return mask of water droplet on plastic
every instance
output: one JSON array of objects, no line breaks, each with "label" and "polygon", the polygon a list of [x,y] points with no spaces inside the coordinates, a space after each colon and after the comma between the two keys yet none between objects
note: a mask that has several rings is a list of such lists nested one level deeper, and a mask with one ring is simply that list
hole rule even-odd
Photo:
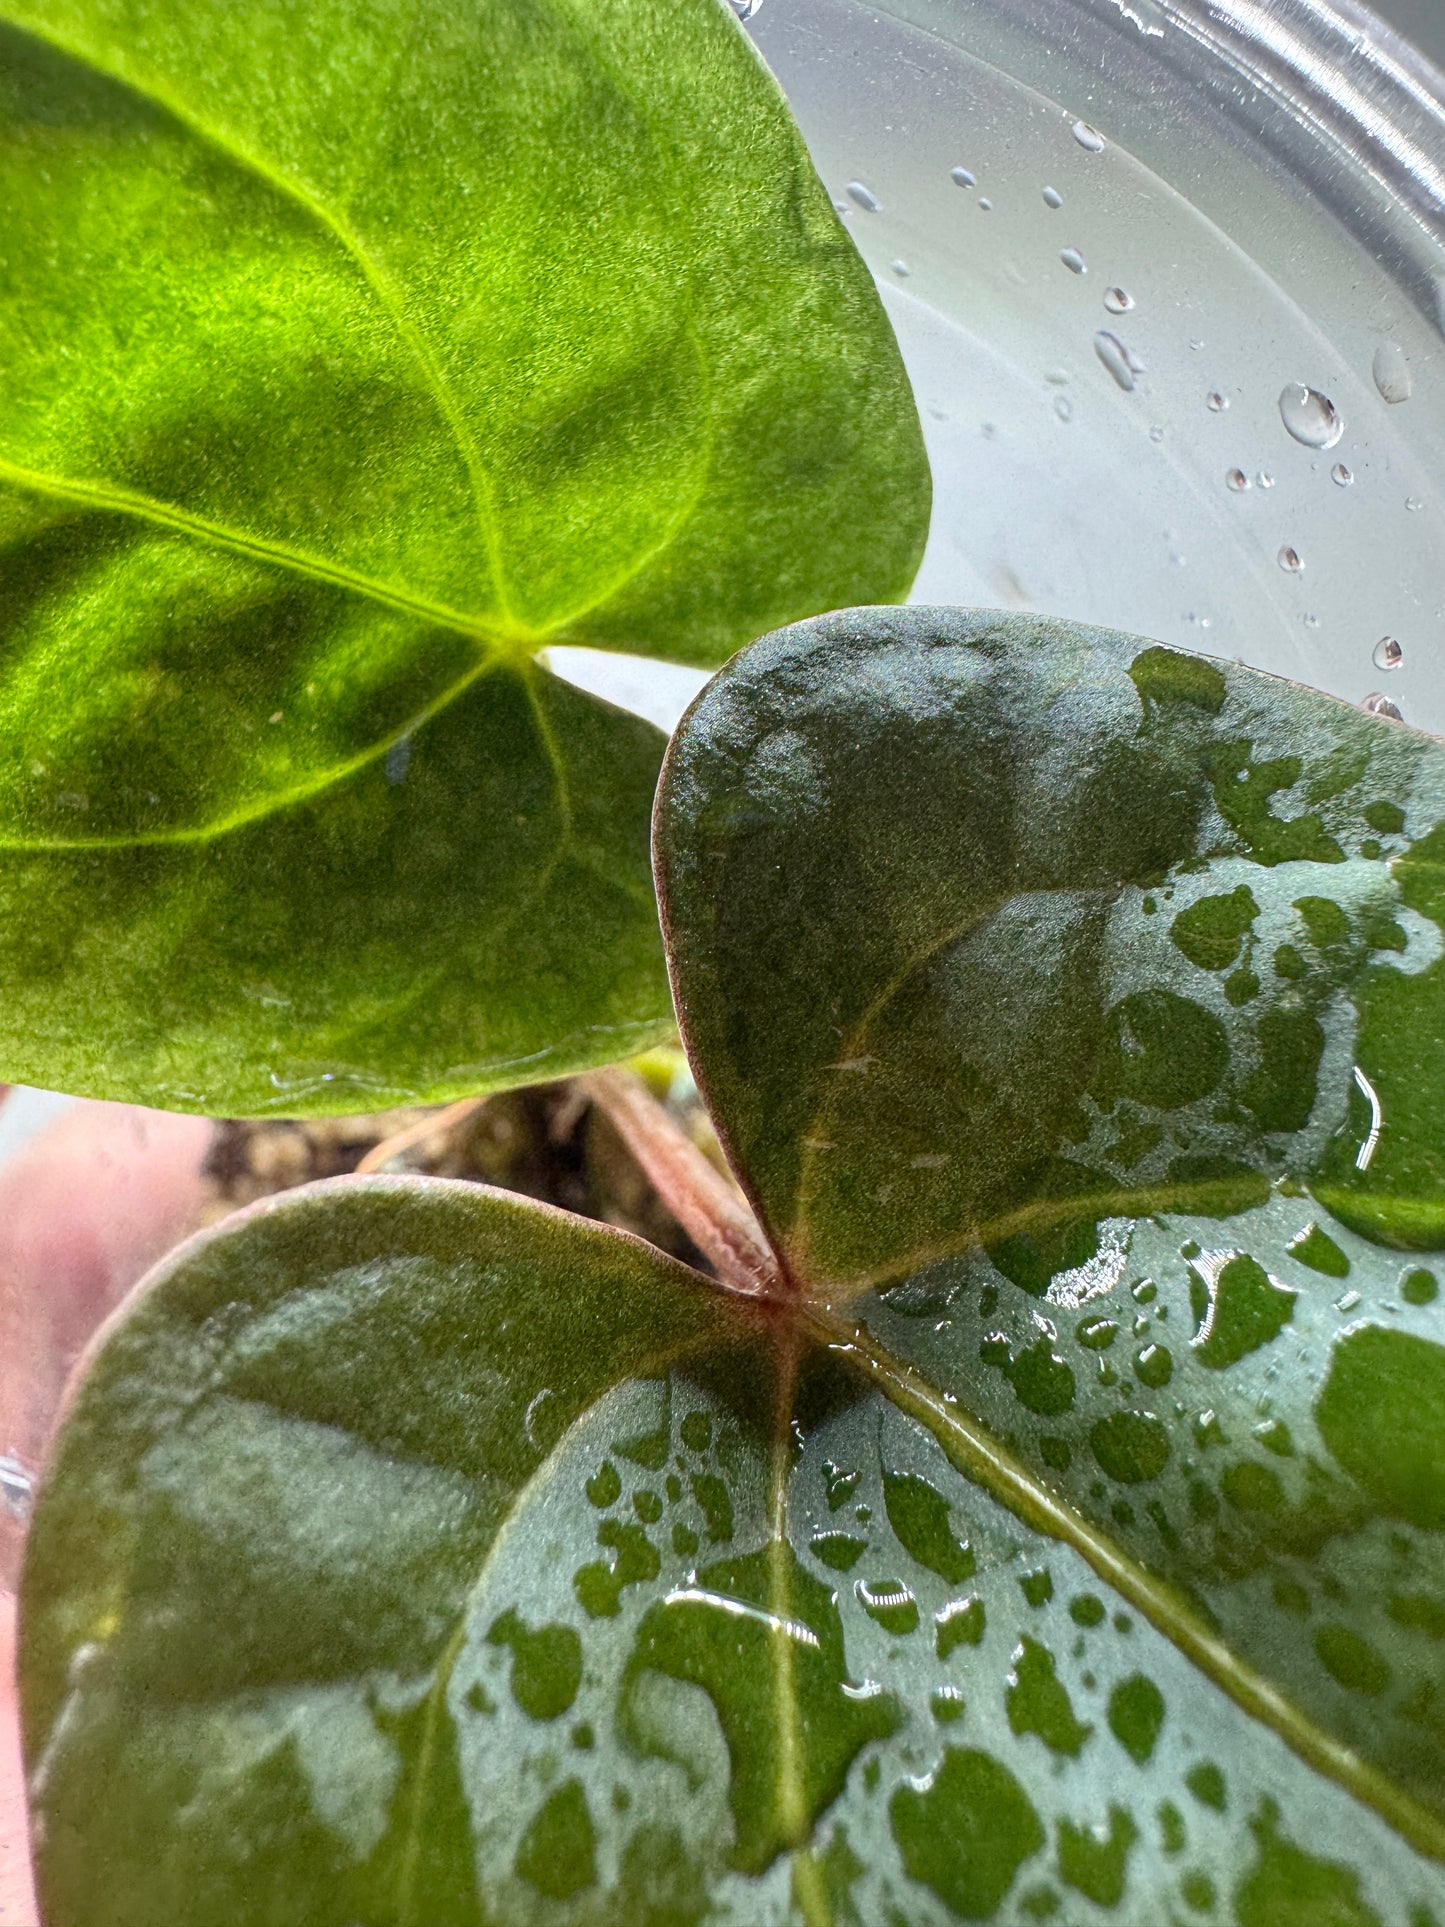
[{"label": "water droplet on plastic", "polygon": [[1387,341],[1380,344],[1373,358],[1372,371],[1377,390],[1387,403],[1398,404],[1408,400],[1414,389],[1414,375],[1404,350],[1395,342]]},{"label": "water droplet on plastic", "polygon": [[1285,545],[1280,548],[1277,559],[1281,569],[1292,574],[1298,574],[1304,571],[1304,563],[1298,552],[1291,545]]},{"label": "water droplet on plastic", "polygon": [[1150,427],[1150,440],[1157,445],[1163,442],[1165,435],[1165,431],[1162,425],[1156,424]]},{"label": "water droplet on plastic", "polygon": [[1242,469],[1236,467],[1229,470],[1226,475],[1226,485],[1232,492],[1243,492],[1250,489],[1252,485],[1249,478]]},{"label": "water droplet on plastic", "polygon": [[1279,397],[1279,411],[1285,427],[1293,439],[1305,446],[1318,449],[1331,448],[1337,444],[1344,432],[1343,421],[1331,400],[1321,392],[1302,383],[1287,383]]},{"label": "water droplet on plastic", "polygon": [[1070,380],[1070,375],[1066,370],[1056,369],[1049,372],[1045,378],[1049,384],[1059,386],[1067,386]]},{"label": "water droplet on plastic", "polygon": [[730,4],[737,17],[744,22],[750,20],[757,14],[763,0],[730,0]]},{"label": "water droplet on plastic", "polygon": [[1206,405],[1211,412],[1220,413],[1225,411],[1229,405],[1228,398],[1218,391],[1211,391],[1206,397]]},{"label": "water droplet on plastic", "polygon": [[1348,487],[1352,485],[1355,479],[1352,471],[1344,463],[1336,463],[1331,470],[1331,477],[1335,484],[1341,487]]},{"label": "water droplet on plastic", "polygon": [[1374,691],[1364,699],[1360,706],[1364,712],[1377,716],[1403,722],[1403,716],[1399,707],[1382,693]]},{"label": "water droplet on plastic", "polygon": [[1257,473],[1256,484],[1262,490],[1272,489],[1275,484],[1275,479],[1270,472],[1262,470]]},{"label": "water droplet on plastic", "polygon": [[1098,357],[1120,388],[1127,392],[1134,391],[1137,376],[1145,371],[1142,365],[1113,333],[1100,330],[1094,337],[1095,350]]},{"label": "water droplet on plastic", "polygon": [[1087,271],[1086,262],[1081,252],[1077,248],[1070,247],[1062,250],[1060,254],[1060,260],[1070,271],[1077,275],[1084,275]]},{"label": "water droplet on plastic", "polygon": [[1063,204],[1063,198],[1060,192],[1052,186],[1045,186],[1041,193],[1046,206],[1052,209],[1060,209]]},{"label": "water droplet on plastic", "polygon": [[1403,648],[1396,638],[1385,636],[1379,640],[1372,653],[1372,661],[1379,670],[1397,670],[1403,664]]},{"label": "water droplet on plastic", "polygon": [[1101,152],[1105,145],[1104,138],[1091,126],[1080,118],[1072,123],[1071,130],[1074,138],[1080,147],[1091,153]]},{"label": "water droplet on plastic", "polygon": [[1318,629],[1320,626],[1320,619],[1317,614],[1308,612],[1303,615],[1301,619],[1304,625],[1311,629]]},{"label": "water droplet on plastic", "polygon": [[847,182],[845,191],[859,207],[870,213],[880,212],[882,204],[868,186],[860,181],[855,180]]},{"label": "water droplet on plastic", "polygon": [[901,278],[909,278],[911,271],[907,263],[900,259],[895,259],[891,264],[893,273]]},{"label": "water droplet on plastic", "polygon": [[1116,285],[1107,289],[1103,297],[1104,305],[1109,312],[1116,315],[1128,312],[1135,307],[1134,299],[1123,288]]},{"label": "water droplet on plastic", "polygon": [[1406,511],[1412,513],[1417,512],[1423,507],[1423,503],[1419,498],[1413,497],[1407,497],[1405,504]]},{"label": "water droplet on plastic", "polygon": [[985,197],[979,197],[977,204],[982,211],[992,211],[993,204],[991,200]]},{"label": "water droplet on plastic", "polygon": [[950,171],[950,177],[959,188],[971,189],[977,185],[976,176],[969,170],[961,166],[955,166]]},{"label": "water droplet on plastic", "polygon": [[1055,398],[1054,411],[1060,420],[1066,422],[1072,418],[1073,412],[1073,404],[1070,398],[1064,395],[1060,395]]}]

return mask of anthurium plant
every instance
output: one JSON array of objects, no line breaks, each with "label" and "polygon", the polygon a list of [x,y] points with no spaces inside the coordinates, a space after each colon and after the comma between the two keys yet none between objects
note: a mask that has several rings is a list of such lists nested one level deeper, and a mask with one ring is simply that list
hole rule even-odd
[{"label": "anthurium plant", "polygon": [[1434,740],[1256,672],[1061,623],[944,611],[860,610],[786,628],[746,649],[708,688],[674,739],[656,808],[656,867],[679,1019],[751,1213],[645,1093],[610,1071],[592,1083],[718,1271],[709,1279],[620,1233],[484,1188],[418,1178],[339,1179],[253,1208],[174,1254],[100,1346],[75,1396],[30,1539],[23,1675],[46,1921],[196,1923],[862,1922],[1235,1920],[1239,1927],[1425,1927],[1444,1890],[1445,1346],[1440,1342],[1445,752]]},{"label": "anthurium plant", "polygon": [[[771,85],[728,17],[700,0],[181,11],[166,0],[1,0],[13,193],[33,227],[9,248],[22,376],[4,432],[12,592],[4,1049],[15,1072],[175,1105],[345,1109],[363,1089],[440,1096],[567,1069],[612,1119],[703,1255],[696,1270],[623,1233],[487,1187],[417,1177],[340,1178],[261,1203],[175,1250],[98,1340],[72,1389],[26,1549],[21,1672],[39,1891],[45,1927],[1095,1927],[1443,1927],[1445,1862],[1445,746],[1258,671],[1051,619],[845,604],[905,591],[926,518],[926,469],[892,340]],[[553,678],[535,651],[565,638],[711,663],[765,629],[706,688],[672,740],[645,836],[662,737]],[[619,1057],[676,1020],[736,1183],[708,1163]]]}]

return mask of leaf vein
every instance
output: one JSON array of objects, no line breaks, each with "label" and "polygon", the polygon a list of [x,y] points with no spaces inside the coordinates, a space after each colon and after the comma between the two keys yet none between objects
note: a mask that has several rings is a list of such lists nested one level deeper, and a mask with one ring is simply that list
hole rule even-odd
[{"label": "leaf vein", "polygon": [[497,604],[505,621],[510,618],[499,552],[492,484],[457,399],[427,341],[408,314],[401,294],[350,223],[298,180],[209,121],[153,77],[140,77],[123,60],[107,59],[97,49],[50,28],[9,19],[15,29],[51,46],[55,51],[104,75],[162,112],[215,151],[263,181],[326,229],[349,257],[396,328],[421,373],[425,389],[450,432],[469,479],[478,527],[481,533]]},{"label": "leaf vein", "polygon": [[958,1470],[1032,1529],[1075,1550],[1111,1590],[1126,1600],[1244,1713],[1275,1733],[1305,1764],[1372,1809],[1422,1854],[1445,1863],[1445,1821],[1428,1811],[1347,1746],[1327,1734],[1210,1631],[1183,1596],[1104,1535],[1080,1512],[1046,1487],[969,1411],[938,1393],[927,1381],[861,1330],[814,1310],[806,1316],[819,1342],[851,1359],[897,1406],[928,1427]]}]

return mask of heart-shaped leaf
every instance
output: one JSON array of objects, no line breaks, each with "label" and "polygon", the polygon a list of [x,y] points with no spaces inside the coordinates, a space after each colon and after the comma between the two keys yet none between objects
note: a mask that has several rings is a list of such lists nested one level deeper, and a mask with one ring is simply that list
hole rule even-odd
[{"label": "heart-shaped leaf", "polygon": [[1437,741],[1266,675],[1047,619],[913,610],[847,612],[764,639],[711,685],[678,740],[659,807],[657,853],[680,1013],[717,1118],[762,1217],[797,1280],[824,1295],[899,1276],[931,1258],[982,1242],[1014,1283],[1038,1293],[1092,1241],[1094,1220],[1171,1208],[1221,1215],[1261,1205],[1277,1180],[1305,1182],[1335,1217],[1392,1248],[1445,1247],[1445,754]]},{"label": "heart-shaped leaf", "polygon": [[1431,871],[1445,808],[1445,755],[1434,742],[1270,679],[1115,636],[1013,618],[872,611],[803,626],[754,646],[720,676],[679,732],[659,804],[656,841],[679,998],[699,1069],[788,1269],[771,1301],[721,1291],[627,1239],[497,1195],[426,1181],[325,1185],[234,1221],[173,1259],[103,1347],[79,1391],[36,1515],[25,1588],[23,1675],[46,1927],[326,1923],[834,1927],[1220,1922],[1246,1927],[1432,1927],[1445,1910],[1445,1364],[1437,1292],[1441,941]]},{"label": "heart-shaped leaf", "polygon": [[495,0],[492,5],[255,1],[201,9],[173,0],[4,0],[0,5],[0,318],[6,342],[0,434],[4,668],[0,678],[0,1060],[7,1076],[166,1105],[228,1111],[323,1109],[485,1087],[615,1057],[668,1021],[641,826],[662,740],[530,662],[547,642],[600,645],[709,664],[780,619],[908,585],[927,521],[927,473],[905,377],[871,282],[831,211],[780,96],[731,18],[710,0]]},{"label": "heart-shaped leaf", "polygon": [[32,1533],[24,1619],[26,1715],[45,1927],[462,1927],[559,1922],[678,1927],[731,1918],[759,1927],[946,1927],[953,1921],[1117,1920],[1141,1927],[1230,1907],[1240,1927],[1419,1927],[1441,1875],[1347,1789],[1318,1776],[1102,1581],[1094,1549],[1047,1536],[965,1476],[967,1430],[787,1313],[726,1295],[630,1239],[494,1193],[434,1180],[336,1181],[243,1214],[170,1261],[98,1356],[73,1410]]}]

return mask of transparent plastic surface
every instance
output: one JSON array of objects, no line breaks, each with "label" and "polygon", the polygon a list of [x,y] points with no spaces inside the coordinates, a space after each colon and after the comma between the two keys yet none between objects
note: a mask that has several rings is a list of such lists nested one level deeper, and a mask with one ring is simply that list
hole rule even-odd
[{"label": "transparent plastic surface", "polygon": [[915,600],[1035,609],[1122,628],[1296,677],[1357,702],[1382,697],[1416,725],[1445,731],[1445,83],[1364,8],[1293,0],[853,0],[762,0],[747,25],[787,93],[834,200],[884,290],[914,382],[936,476],[935,521]]}]

